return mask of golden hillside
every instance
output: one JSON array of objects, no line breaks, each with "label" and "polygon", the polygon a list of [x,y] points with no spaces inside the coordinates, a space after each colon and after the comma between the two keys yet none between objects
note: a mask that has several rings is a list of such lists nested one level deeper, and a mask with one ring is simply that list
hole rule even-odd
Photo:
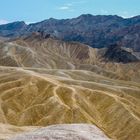
[{"label": "golden hillside", "polygon": [[105,53],[105,49],[98,49],[92,48],[86,45],[74,42],[65,42],[51,38],[49,38],[45,39],[40,36],[40,34],[34,33],[34,34],[28,37],[24,38],[20,38],[10,42],[6,42],[0,43],[0,65],[2,66],[23,67],[42,68],[51,69],[69,69],[86,70],[91,71],[104,76],[109,77],[113,79],[118,79],[123,80],[140,82],[140,64],[139,62],[123,64],[124,63],[116,63],[108,61],[104,61],[103,53],[104,54]]},{"label": "golden hillside", "polygon": [[[97,126],[109,136],[110,138],[120,140],[140,140],[140,63],[126,63],[128,64],[109,62],[104,60],[103,55],[105,51],[104,49],[98,50],[82,44],[73,42],[65,42],[51,38],[43,39],[39,34],[35,33],[31,37],[21,38],[8,42],[0,42],[0,118],[0,126],[6,128],[0,133],[0,137],[3,134],[3,138],[10,137],[16,133],[19,133],[25,131],[30,131],[37,128],[35,126],[39,127],[57,124],[63,124],[84,123],[93,124]],[[31,126],[28,130],[26,126]],[[10,131],[15,129],[18,131]]]},{"label": "golden hillside", "polygon": [[0,70],[0,94],[1,92],[0,98],[1,102],[0,107],[0,112],[1,116],[0,118],[0,122],[3,123],[21,126],[45,126],[54,124],[69,123],[86,123],[95,124],[101,129],[109,136],[114,139],[118,139],[123,140],[125,139],[132,140],[132,139],[139,140],[140,124],[140,87],[139,83],[116,80],[111,79],[97,74],[93,72],[81,70],[56,70],[34,69],[13,68],[1,67]]}]

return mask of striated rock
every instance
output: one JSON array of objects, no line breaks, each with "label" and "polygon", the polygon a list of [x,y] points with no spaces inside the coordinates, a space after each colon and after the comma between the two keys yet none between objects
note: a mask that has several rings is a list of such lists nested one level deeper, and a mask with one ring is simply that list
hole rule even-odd
[{"label": "striated rock", "polygon": [[[16,39],[12,41],[6,42],[1,42],[0,45],[0,64],[1,66],[24,67],[41,68],[54,69],[75,69],[86,70],[94,72],[101,75],[106,76],[117,79],[126,80],[140,81],[140,70],[139,72],[140,64],[139,62],[140,58],[140,53],[129,50],[126,48],[118,46],[109,47],[108,49],[96,49],[80,43],[72,42],[65,42],[54,38],[49,36],[49,34],[47,37],[37,32],[34,33],[28,36]],[[129,63],[132,62],[134,63]]]},{"label": "striated rock", "polygon": [[[105,77],[93,72],[82,70],[73,70],[47,69],[49,70],[38,68],[20,68],[4,67],[0,67],[0,122],[3,123],[10,124],[18,126],[45,126],[57,124],[61,124],[82,123],[94,124],[97,126],[113,139],[123,140],[125,139],[130,140],[134,139],[139,140],[140,136],[140,109],[140,86],[138,82],[127,81],[123,81],[118,79],[108,78],[110,76]],[[121,128],[125,127],[125,129]]]}]

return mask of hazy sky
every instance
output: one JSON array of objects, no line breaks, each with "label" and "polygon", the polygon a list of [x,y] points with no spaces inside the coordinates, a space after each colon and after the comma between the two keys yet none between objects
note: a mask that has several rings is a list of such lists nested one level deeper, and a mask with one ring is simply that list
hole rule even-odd
[{"label": "hazy sky", "polygon": [[27,23],[40,21],[51,17],[56,18],[67,18],[76,17],[82,14],[87,14],[87,13],[95,15],[100,15],[98,14],[105,15],[110,15],[108,14],[114,15],[116,14],[125,17],[129,17],[137,15],[140,15],[140,0],[0,0],[0,24],[15,21],[26,21]]}]

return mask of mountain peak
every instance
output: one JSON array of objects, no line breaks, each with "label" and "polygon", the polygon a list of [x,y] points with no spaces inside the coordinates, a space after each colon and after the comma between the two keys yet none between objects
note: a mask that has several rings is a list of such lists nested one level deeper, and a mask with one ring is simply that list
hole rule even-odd
[{"label": "mountain peak", "polygon": [[93,15],[91,14],[83,14],[78,17],[93,17]]},{"label": "mountain peak", "polygon": [[11,30],[16,29],[14,30],[20,29],[26,26],[27,26],[25,22],[23,21],[16,21],[18,22],[14,22],[3,25],[0,25],[0,29],[7,30]]},{"label": "mountain peak", "polygon": [[123,18],[117,15],[97,15],[87,14],[83,14],[81,15],[77,18],[82,18],[80,17],[87,18],[110,18],[110,19],[114,18],[119,19],[123,19]]}]

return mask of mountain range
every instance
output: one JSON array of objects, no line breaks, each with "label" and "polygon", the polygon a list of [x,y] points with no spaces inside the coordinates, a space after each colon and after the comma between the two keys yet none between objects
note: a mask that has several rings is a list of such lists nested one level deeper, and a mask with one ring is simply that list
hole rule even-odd
[{"label": "mountain range", "polygon": [[113,44],[119,44],[119,45],[127,48],[131,48],[135,51],[140,51],[140,16],[138,16],[130,18],[125,19],[116,15],[103,16],[99,15],[95,16],[89,14],[85,14],[80,16],[76,18],[68,19],[64,19],[60,20],[52,18],[37,23],[26,25],[25,22],[16,22],[3,25],[0,26],[0,36],[7,37],[16,37],[29,34],[33,32],[40,32],[44,34],[49,34],[61,40],[66,41],[75,41],[89,45],[93,47],[94,48],[100,48],[107,47]]}]

